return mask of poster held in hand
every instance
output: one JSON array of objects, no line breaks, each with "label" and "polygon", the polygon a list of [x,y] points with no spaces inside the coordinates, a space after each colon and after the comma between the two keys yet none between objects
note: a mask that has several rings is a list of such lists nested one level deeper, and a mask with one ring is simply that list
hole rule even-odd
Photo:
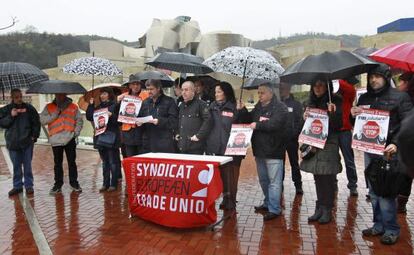
[{"label": "poster held in hand", "polygon": [[130,124],[135,124],[138,120],[138,116],[142,103],[142,102],[139,98],[132,96],[125,96],[121,102],[119,114],[118,118],[118,122]]},{"label": "poster held in hand", "polygon": [[95,129],[95,136],[97,136],[105,132],[107,127],[107,124],[109,119],[108,108],[104,108],[102,109],[101,109],[94,111],[93,116],[94,125]]},{"label": "poster held in hand", "polygon": [[362,109],[362,113],[357,116],[355,122],[352,143],[352,148],[369,153],[380,155],[383,155],[386,144],[388,132],[389,124],[389,112],[380,110],[372,109]]},{"label": "poster held in hand", "polygon": [[324,148],[328,136],[329,124],[329,117],[326,110],[319,109],[315,108],[306,108],[307,116],[302,130],[299,136],[299,142],[301,143],[310,145],[320,149]]},{"label": "poster held in hand", "polygon": [[238,155],[245,156],[247,152],[247,150],[250,145],[250,141],[252,136],[253,131],[250,127],[249,125],[239,124],[233,124],[232,127],[226,149],[225,154],[230,156],[233,155]]}]

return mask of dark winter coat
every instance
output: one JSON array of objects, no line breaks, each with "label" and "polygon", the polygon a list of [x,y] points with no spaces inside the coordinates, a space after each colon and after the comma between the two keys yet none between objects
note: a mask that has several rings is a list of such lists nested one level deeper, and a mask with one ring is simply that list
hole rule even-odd
[{"label": "dark winter coat", "polygon": [[288,110],[285,104],[281,102],[274,96],[270,103],[263,107],[260,102],[256,104],[253,110],[248,114],[246,110],[240,113],[246,116],[242,118],[244,123],[256,122],[256,128],[253,132],[252,139],[251,138],[252,143],[253,155],[258,158],[275,159],[283,159],[285,152],[288,139],[286,131],[288,126]]},{"label": "dark winter coat", "polygon": [[[102,102],[96,107],[95,108],[94,104],[89,104],[87,109],[86,112],[86,118],[87,120],[92,122],[92,125],[94,125],[93,115],[94,111],[105,108],[108,108],[108,111],[112,113],[108,120],[107,127],[105,131],[105,132],[110,131],[114,133],[115,133],[116,137],[114,148],[119,148],[120,146],[120,133],[119,124],[117,121],[118,117],[117,104],[112,101],[108,101],[106,102]],[[93,137],[94,143],[94,147],[98,149],[101,149],[96,144],[97,135]]]},{"label": "dark winter coat", "polygon": [[[179,135],[178,144],[179,151],[182,153],[195,154],[203,154],[205,150],[205,146],[206,140],[211,128],[211,117],[207,105],[204,101],[195,98],[189,101],[181,103],[179,109],[179,124],[178,131]],[[190,138],[195,134],[200,141],[191,141]]]},{"label": "dark winter coat", "polygon": [[[336,106],[336,111],[333,113],[328,113],[329,119],[329,128],[327,140],[324,149],[316,149],[315,155],[311,158],[302,160],[300,167],[303,171],[311,173],[315,175],[330,175],[340,173],[342,169],[339,152],[339,133],[342,126],[342,100],[340,96],[332,95],[332,101]],[[328,93],[318,99],[312,92],[309,100],[305,106],[309,107],[327,110],[327,103],[329,102]]]},{"label": "dark winter coat", "polygon": [[302,104],[293,97],[291,94],[288,98],[284,99],[282,99],[282,102],[288,107],[288,111],[289,133],[290,131],[289,137],[291,137],[291,139],[297,140],[303,126],[303,108]]},{"label": "dark winter coat", "polygon": [[206,145],[206,154],[215,155],[224,155],[230,135],[232,124],[238,123],[238,112],[236,108],[236,104],[231,102],[217,103],[219,102],[215,101],[210,104],[209,110],[212,118],[213,125],[210,133],[207,140]]},{"label": "dark winter coat", "polygon": [[[39,115],[35,108],[31,105],[27,103],[23,103],[19,105],[12,103],[5,106],[0,109],[0,127],[5,129],[5,135],[6,145],[9,150],[18,150],[27,148],[31,144],[36,141],[39,136],[41,124],[40,123]],[[14,108],[21,110],[16,117],[11,116],[11,110]]]},{"label": "dark winter coat", "polygon": [[161,94],[158,99],[154,102],[152,98],[147,98],[143,103],[140,112],[140,117],[150,116],[151,115],[154,119],[158,119],[158,124],[156,125],[149,123],[144,124],[144,133],[147,138],[145,148],[148,148],[150,152],[156,152],[175,153],[176,149],[174,137],[178,127],[178,109],[174,99],[168,96]]}]

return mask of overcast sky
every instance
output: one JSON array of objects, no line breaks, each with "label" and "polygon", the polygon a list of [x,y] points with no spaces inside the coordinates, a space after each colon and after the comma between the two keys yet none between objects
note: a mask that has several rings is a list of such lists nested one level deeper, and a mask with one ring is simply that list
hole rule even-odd
[{"label": "overcast sky", "polygon": [[358,0],[303,0],[299,1],[291,0],[167,0],[132,1],[117,0],[1,0],[0,28],[12,22],[10,17],[15,16],[19,21],[14,27],[0,32],[0,34],[21,30],[30,25],[36,27],[39,32],[44,32],[80,34],[93,34],[112,37],[122,40],[135,41],[145,33],[152,23],[153,18],[172,19],[181,15],[188,15],[198,22],[202,33],[223,30],[228,30],[254,40],[267,39],[274,37],[291,35],[296,33],[317,32],[323,32],[337,35],[343,34],[371,35],[376,33],[376,28],[389,22],[401,18],[414,17],[414,0]]}]

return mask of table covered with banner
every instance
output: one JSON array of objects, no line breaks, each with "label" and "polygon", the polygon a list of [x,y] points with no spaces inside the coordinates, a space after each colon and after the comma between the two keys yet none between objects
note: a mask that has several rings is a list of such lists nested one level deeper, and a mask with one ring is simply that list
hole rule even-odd
[{"label": "table covered with banner", "polygon": [[129,207],[131,215],[162,225],[170,227],[182,228],[186,228],[206,226],[215,223],[217,219],[217,213],[215,207],[215,200],[222,194],[222,181],[220,175],[219,166],[231,161],[233,157],[221,156],[193,155],[165,153],[147,153],[124,159],[123,164],[128,195]]}]

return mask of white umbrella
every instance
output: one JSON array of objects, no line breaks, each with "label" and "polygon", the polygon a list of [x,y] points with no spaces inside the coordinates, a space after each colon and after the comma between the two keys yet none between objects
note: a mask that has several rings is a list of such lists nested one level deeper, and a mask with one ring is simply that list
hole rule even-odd
[{"label": "white umbrella", "polygon": [[[90,75],[95,76],[93,75],[104,76],[116,76],[122,74],[122,70],[118,68],[115,64],[108,60],[103,58],[95,57],[83,57],[81,58],[75,59],[70,62],[63,67],[63,72],[72,74],[85,75]],[[92,88],[93,86],[94,84],[92,84]],[[94,79],[93,82],[94,83]]]},{"label": "white umbrella", "polygon": [[204,64],[208,66],[216,72],[224,73],[237,76],[243,78],[242,90],[244,86],[244,78],[252,78],[266,80],[276,80],[284,72],[284,68],[280,64],[271,54],[265,51],[251,48],[249,47],[239,47],[233,46],[216,53],[204,61]]},{"label": "white umbrella", "polygon": [[275,80],[284,72],[284,68],[280,64],[271,54],[265,51],[251,48],[249,47],[237,47],[229,47],[221,51],[216,53],[204,61],[204,64],[211,68],[216,72],[220,72],[238,76],[242,78],[253,78],[269,80]]}]

